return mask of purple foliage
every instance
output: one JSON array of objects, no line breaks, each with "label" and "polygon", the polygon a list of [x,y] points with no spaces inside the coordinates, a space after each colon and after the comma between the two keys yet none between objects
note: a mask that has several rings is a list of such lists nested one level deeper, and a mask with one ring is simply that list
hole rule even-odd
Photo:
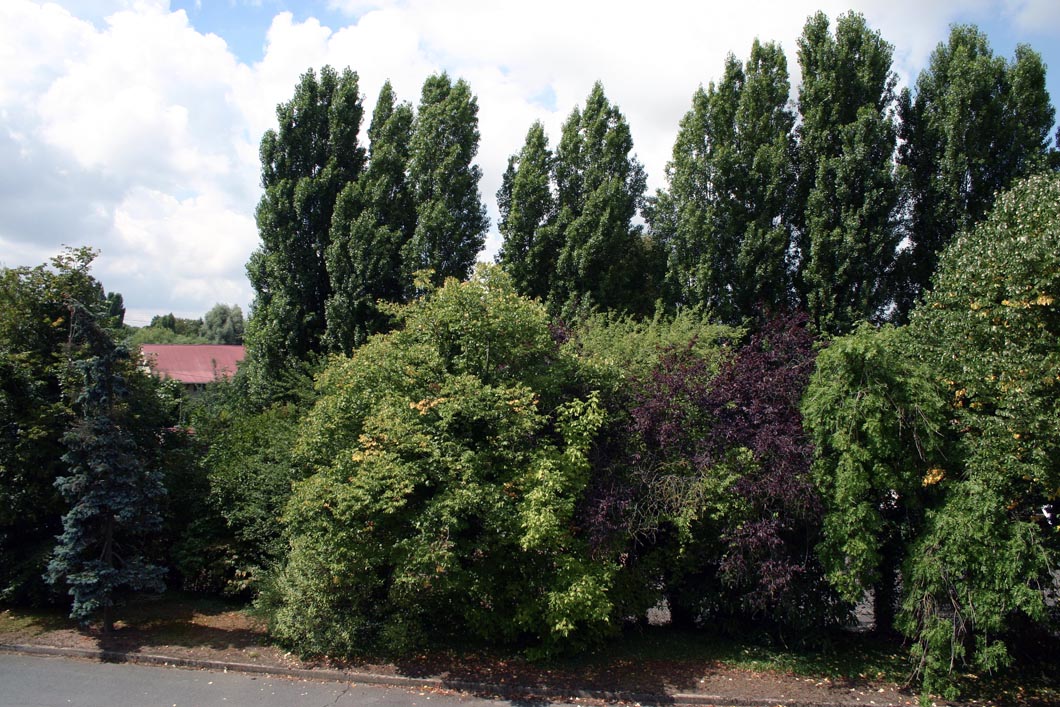
[{"label": "purple foliage", "polygon": [[631,409],[632,427],[646,444],[646,450],[634,452],[634,462],[644,462],[644,455],[665,450],[666,456],[680,455],[691,459],[698,453],[706,417],[699,413],[707,406],[712,375],[705,361],[694,353],[692,340],[685,348],[671,350],[662,357],[648,379],[635,387]]},{"label": "purple foliage", "polygon": [[714,565],[740,611],[785,621],[795,619],[819,588],[820,573],[813,554],[823,507],[809,476],[814,448],[803,430],[799,404],[815,364],[814,336],[807,330],[805,314],[771,319],[714,374],[690,348],[670,350],[646,381],[642,381],[633,394],[631,431],[641,444],[632,461],[649,475],[645,491],[651,493],[650,469],[686,468],[691,477],[705,475],[739,449],[749,450],[755,463],[747,464],[730,491],[741,499],[740,510],[726,518],[721,534],[722,557],[700,558],[701,566]]}]

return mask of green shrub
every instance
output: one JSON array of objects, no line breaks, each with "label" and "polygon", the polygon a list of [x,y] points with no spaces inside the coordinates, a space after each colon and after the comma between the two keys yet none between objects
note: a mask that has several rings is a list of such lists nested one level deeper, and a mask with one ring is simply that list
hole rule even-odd
[{"label": "green shrub", "polygon": [[1048,620],[1044,592],[1056,589],[1055,569],[1060,559],[1060,527],[1056,522],[1060,481],[1060,295],[1060,176],[1050,175],[1024,180],[999,197],[989,217],[970,232],[959,235],[942,254],[933,289],[912,315],[910,327],[922,360],[930,366],[950,396],[957,456],[921,482],[937,488],[942,500],[927,512],[925,531],[912,546],[905,574],[904,628],[919,641],[916,650],[927,688],[953,694],[956,670],[995,670],[1011,662],[1010,648],[1016,625],[1044,625]]},{"label": "green shrub", "polygon": [[613,559],[593,557],[574,524],[574,512],[590,476],[589,448],[603,417],[596,397],[565,399],[562,356],[550,335],[547,314],[540,304],[519,297],[499,268],[481,267],[469,283],[451,280],[428,297],[395,312],[404,327],[388,335],[374,337],[349,358],[335,358],[319,379],[321,397],[302,426],[297,455],[316,472],[296,487],[285,514],[291,540],[290,555],[267,601],[273,634],[303,653],[348,654],[370,649],[403,652],[434,638],[519,643],[546,653],[600,637],[614,626],[609,591],[617,565]]}]

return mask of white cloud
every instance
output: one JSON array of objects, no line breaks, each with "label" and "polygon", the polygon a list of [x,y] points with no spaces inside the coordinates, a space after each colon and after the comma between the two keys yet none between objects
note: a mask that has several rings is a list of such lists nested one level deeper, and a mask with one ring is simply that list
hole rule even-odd
[{"label": "white cloud", "polygon": [[170,183],[186,190],[231,172],[231,134],[239,115],[225,103],[237,63],[219,37],[195,33],[183,12],[171,13],[158,8],[138,6],[135,10],[121,11],[108,18],[106,31],[91,34],[81,57],[66,61],[64,75],[53,81],[39,103],[42,134],[49,143],[68,150],[81,166],[127,175],[137,183]]},{"label": "white cloud", "polygon": [[240,66],[221,38],[194,31],[183,12],[170,12],[166,2],[124,2],[99,23],[84,22],[55,6],[8,0],[0,12],[0,45],[19,59],[13,69],[0,71],[0,152],[8,171],[0,177],[0,201],[6,217],[0,225],[0,259],[9,264],[31,264],[21,258],[32,253],[54,253],[60,243],[94,246],[102,251],[95,270],[107,288],[122,291],[129,306],[157,310],[206,311],[215,301],[234,301],[246,306],[250,294],[243,267],[256,241],[252,212],[258,197],[256,136],[248,136],[242,111],[232,98]]},{"label": "white cloud", "polygon": [[1051,29],[1054,33],[1060,23],[1060,4],[1053,0],[1004,0],[1005,9],[1014,20],[1017,27],[1024,31],[1035,33],[1047,32]]},{"label": "white cloud", "polygon": [[11,0],[0,5],[0,106],[15,107],[29,94],[36,93],[41,85],[46,85],[62,72],[64,61],[82,54],[90,40],[93,30],[92,25],[73,16],[66,10],[56,5],[41,6],[20,0]]},{"label": "white cloud", "polygon": [[[136,187],[128,193],[114,211],[115,249],[113,254],[104,253],[99,262],[99,276],[105,284],[117,276],[147,288],[163,282],[167,291],[158,294],[165,310],[184,311],[198,317],[215,302],[244,303],[250,299],[250,286],[240,275],[247,256],[256,244],[257,234],[253,218],[245,212],[234,210],[214,193],[179,200],[167,193]],[[205,308],[187,306],[191,302],[205,304]]]},{"label": "white cloud", "polygon": [[[518,150],[532,121],[542,120],[554,147],[564,119],[599,79],[630,121],[636,152],[648,170],[651,188],[660,186],[679,122],[696,87],[719,76],[727,52],[744,58],[754,38],[782,43],[795,83],[798,71],[795,42],[808,15],[820,8],[833,19],[850,6],[849,0],[727,3],[539,0],[533,3],[496,0],[329,0],[326,6],[346,19],[331,26],[283,12],[274,16],[264,38],[265,53],[256,63],[240,63],[222,38],[196,30],[183,11],[172,12],[168,0],[63,0],[59,5],[19,0],[1,0],[0,11],[0,189],[0,262],[11,265],[39,263],[62,243],[94,245],[103,251],[97,270],[108,288],[122,292],[131,311],[203,313],[215,302],[250,303],[244,265],[256,243],[252,212],[260,194],[257,150],[262,132],[275,124],[275,104],[289,99],[301,73],[326,64],[358,70],[368,119],[381,83],[390,78],[400,98],[416,104],[423,79],[442,68],[469,81],[480,105],[482,197],[496,223],[495,196],[508,155]],[[1060,6],[1053,0],[969,0],[959,5],[941,0],[863,0],[854,3],[895,47],[895,69],[905,83],[912,81],[954,19],[1007,17],[1016,30],[1036,31],[1060,25]],[[494,225],[486,255],[500,246]],[[248,2],[228,3],[235,14]]]}]

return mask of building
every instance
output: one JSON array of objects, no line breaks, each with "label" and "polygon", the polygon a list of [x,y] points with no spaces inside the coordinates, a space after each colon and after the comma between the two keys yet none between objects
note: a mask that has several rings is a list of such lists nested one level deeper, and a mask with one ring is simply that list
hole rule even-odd
[{"label": "building", "polygon": [[245,357],[245,348],[241,345],[175,344],[146,344],[141,346],[141,353],[144,364],[157,376],[177,380],[190,392],[200,391],[208,384],[234,375],[238,365]]}]

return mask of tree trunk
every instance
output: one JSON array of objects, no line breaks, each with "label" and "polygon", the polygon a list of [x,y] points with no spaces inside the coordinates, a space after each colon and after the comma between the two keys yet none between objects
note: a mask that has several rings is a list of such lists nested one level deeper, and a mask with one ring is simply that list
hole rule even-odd
[{"label": "tree trunk", "polygon": [[898,557],[897,548],[888,543],[883,549],[880,570],[880,578],[873,588],[874,632],[880,635],[891,635],[896,632],[895,623],[898,595]]}]

